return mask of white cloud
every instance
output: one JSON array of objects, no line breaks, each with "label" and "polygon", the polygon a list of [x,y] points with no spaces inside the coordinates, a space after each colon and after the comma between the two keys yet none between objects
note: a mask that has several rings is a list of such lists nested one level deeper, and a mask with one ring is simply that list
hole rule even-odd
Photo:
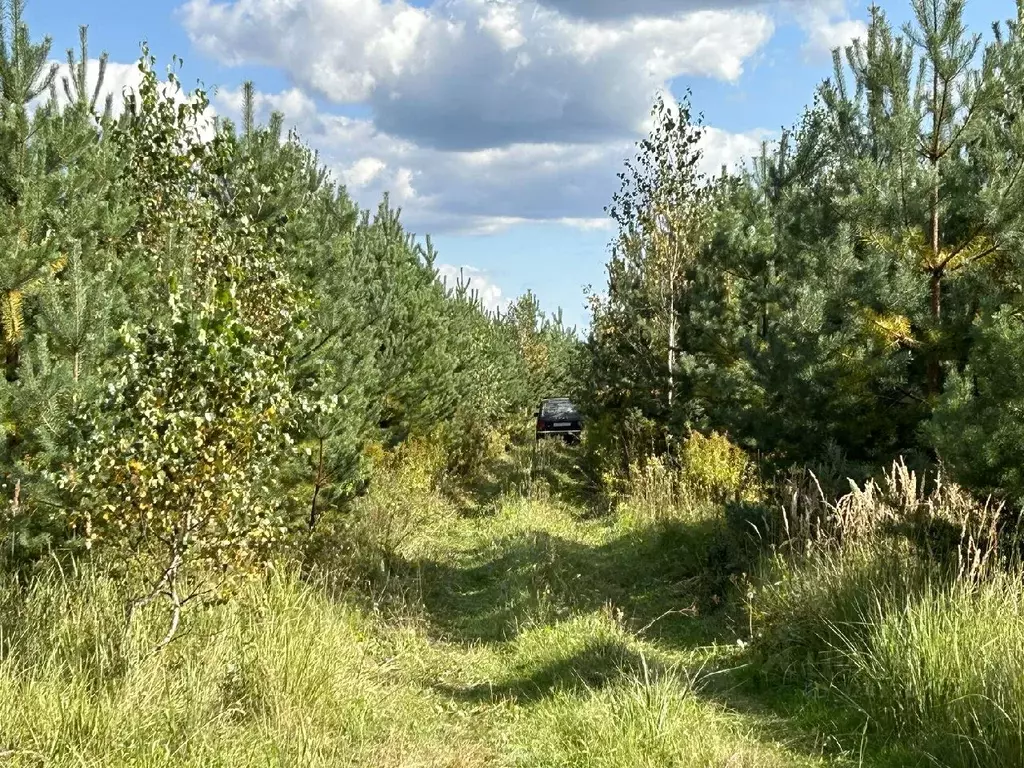
[{"label": "white cloud", "polygon": [[[762,7],[768,4],[768,0],[539,0],[544,5],[575,17],[593,19],[618,19],[634,17],[662,17],[683,12],[702,10],[750,8]],[[803,6],[815,7],[832,4],[836,0],[793,0]]]},{"label": "white cloud", "polygon": [[[108,61],[105,68],[102,91],[97,101],[97,109],[102,110],[106,95],[112,94],[114,98],[112,107],[115,115],[121,113],[123,101],[123,96],[129,88],[137,88],[141,80],[141,74],[136,65]],[[66,62],[54,62],[57,66],[56,86],[57,102],[63,106],[69,102],[62,82],[69,77],[70,71]],[[98,59],[89,59],[86,63],[86,74],[87,92],[90,97],[94,94],[100,70],[100,63]],[[51,94],[45,93],[37,97],[37,102],[48,102]]]},{"label": "white cloud", "polygon": [[[286,114],[286,124],[297,128],[301,136],[320,152],[320,157],[361,206],[373,208],[387,191],[393,204],[403,207],[403,219],[413,232],[494,233],[525,222],[548,222],[588,229],[610,228],[603,211],[617,187],[616,175],[636,150],[632,140],[613,141],[596,144],[548,143],[521,143],[495,148],[453,151],[425,147],[378,130],[372,121],[321,113],[305,114],[296,121]],[[731,167],[757,154],[766,130],[737,134],[709,127],[702,146],[705,153],[703,172],[717,175],[723,163]],[[258,95],[257,119],[265,120],[273,106],[281,102],[280,95]],[[216,102],[220,112],[234,116],[239,104],[231,99]]]},{"label": "white cloud", "polygon": [[829,20],[827,16],[815,14],[810,18],[805,26],[808,37],[804,52],[814,55],[830,54],[835,48],[843,48],[852,43],[855,38],[866,39],[867,27],[863,21],[849,19]]},{"label": "white cloud", "polygon": [[[652,95],[681,74],[733,80],[773,33],[773,22],[763,8],[672,0],[637,0],[647,13],[580,13],[573,0],[438,0],[427,8],[412,6],[408,0],[186,0],[180,11],[184,25],[199,49],[229,64],[252,63],[279,67],[295,85],[278,94],[256,94],[257,113],[280,109],[361,205],[373,208],[386,191],[412,231],[494,233],[523,222],[555,222],[584,229],[610,228],[602,209],[611,201],[624,160],[635,153],[634,141],[646,131]],[[761,132],[735,135],[711,129],[705,139],[707,173],[757,152]],[[372,117],[356,119],[318,111],[312,94],[338,104],[358,103],[369,107]],[[233,114],[240,110],[241,94],[236,89],[218,96],[218,109]]]},{"label": "white cloud", "polygon": [[835,48],[843,48],[851,43],[856,38],[865,39],[868,25],[862,20],[849,18],[846,0],[821,0],[812,7],[808,8],[803,7],[801,0],[790,0],[787,4],[794,13],[798,23],[807,35],[803,50],[806,57],[819,59],[829,56]]},{"label": "white cloud", "polygon": [[[403,218],[414,232],[491,234],[525,222],[546,222],[590,230],[611,229],[602,209],[610,202],[623,161],[636,151],[631,140],[577,145],[563,142],[519,143],[501,147],[460,151],[436,150],[378,130],[372,121],[319,113],[315,101],[296,87],[277,93],[254,92],[255,117],[264,123],[274,109],[284,112],[287,126],[297,128],[303,139],[320,151],[321,158],[360,205],[373,209],[387,191],[393,204],[403,207]],[[761,132],[733,134],[711,128],[705,140],[705,172],[716,173],[723,162],[731,165],[757,153]],[[115,112],[121,112],[124,92],[138,87],[141,77],[136,65],[109,62],[102,92],[115,94]],[[214,95],[201,131],[204,139],[212,135],[212,118],[217,113],[239,120],[242,102],[242,89],[219,89]],[[90,89],[95,87],[98,62],[90,61]],[[177,102],[185,98],[179,89],[171,94]]]},{"label": "white cloud", "polygon": [[437,266],[439,280],[444,281],[449,289],[454,289],[458,283],[468,284],[471,293],[475,292],[486,309],[493,311],[499,309],[506,310],[511,302],[509,298],[504,297],[502,291],[488,276],[484,271],[468,265],[458,266],[446,264],[441,264]]},{"label": "white cloud", "polygon": [[[285,115],[291,122],[309,123],[317,118],[317,108],[314,100],[301,90],[294,87],[276,94],[270,94],[254,90],[253,97],[254,113],[268,114],[274,111],[278,111]],[[244,92],[242,88],[218,88],[214,98],[228,111],[237,115],[241,114],[244,101]]]},{"label": "white cloud", "polygon": [[815,28],[811,37],[812,43],[820,49],[825,48],[830,52],[837,47],[844,47],[852,43],[854,39],[866,39],[867,31],[867,25],[863,21],[846,19],[819,25]]},{"label": "white cloud", "polygon": [[570,218],[564,217],[553,220],[559,224],[586,231],[599,230],[611,230],[613,227],[613,221],[609,216],[597,218]]},{"label": "white cloud", "polygon": [[366,186],[379,176],[382,171],[387,167],[383,161],[374,157],[364,157],[357,160],[348,168],[341,172],[342,177],[347,187],[359,189]]},{"label": "white cloud", "polygon": [[718,175],[724,164],[731,172],[755,156],[759,155],[763,141],[770,141],[777,137],[776,132],[763,129],[757,129],[742,133],[732,133],[708,126],[704,138],[700,146],[704,154],[701,169],[707,175]]},{"label": "white cloud", "polygon": [[[773,22],[762,11],[709,10],[681,13],[667,9],[664,18],[643,16],[593,21],[570,16],[528,0],[439,0],[428,8],[413,7],[404,0],[188,0],[182,8],[183,19],[198,47],[228,63],[255,62],[282,68],[294,85],[277,93],[255,92],[254,105],[260,122],[276,109],[320,155],[360,205],[373,209],[386,191],[413,232],[495,233],[524,222],[547,222],[587,230],[611,228],[603,212],[617,186],[616,176],[645,126],[653,93],[681,72],[729,79],[738,76],[745,60],[767,41]],[[711,128],[705,140],[706,173],[756,154],[762,132],[733,134]],[[136,65],[109,64],[106,85],[120,107],[122,91],[140,83]],[[319,109],[314,93],[342,102],[366,102],[373,118],[347,118]],[[240,118],[242,89],[217,90],[210,113]]]},{"label": "white cloud", "polygon": [[[393,204],[403,207],[403,219],[414,232],[493,233],[524,222],[555,222],[584,229],[609,227],[602,212],[617,187],[616,175],[636,149],[632,140],[580,145],[559,143],[519,144],[498,148],[467,151],[448,151],[423,147],[377,130],[371,121],[320,113],[303,121],[286,120],[319,152],[322,160],[361,206],[373,208],[387,191]],[[764,131],[735,134],[710,127],[704,141],[704,172],[716,174],[724,162],[731,167],[758,153]],[[233,117],[231,104],[217,102],[219,110]],[[265,121],[266,108],[256,116]],[[267,106],[275,100],[263,100]]]},{"label": "white cloud", "polygon": [[198,49],[229,64],[248,62],[281,67],[298,87],[337,103],[365,103],[371,107],[377,127],[393,136],[440,149],[476,149],[530,142],[603,142],[630,137],[649,107],[651,94],[675,76],[690,75],[735,80],[746,62],[768,40],[774,28],[770,17],[760,10],[706,10],[684,13],[666,11],[662,17],[591,21],[566,15],[529,0],[447,0],[422,9],[399,0],[188,0],[180,11],[185,26]]}]

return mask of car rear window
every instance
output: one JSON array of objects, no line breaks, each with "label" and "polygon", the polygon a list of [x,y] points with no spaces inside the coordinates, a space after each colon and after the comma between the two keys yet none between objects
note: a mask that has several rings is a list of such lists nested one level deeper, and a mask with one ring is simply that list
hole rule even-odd
[{"label": "car rear window", "polygon": [[541,411],[543,416],[556,418],[562,416],[570,416],[576,414],[575,408],[571,402],[567,399],[553,399],[543,401]]}]

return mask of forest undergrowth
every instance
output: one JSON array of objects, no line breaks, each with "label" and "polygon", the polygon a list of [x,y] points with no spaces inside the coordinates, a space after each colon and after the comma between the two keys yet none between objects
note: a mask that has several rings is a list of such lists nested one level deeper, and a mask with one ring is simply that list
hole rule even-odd
[{"label": "forest undergrowth", "polygon": [[53,567],[24,590],[9,579],[0,592],[0,757],[11,766],[244,766],[674,766],[1019,765],[1024,624],[1019,589],[1010,574],[980,561],[947,571],[923,563],[910,540],[882,531],[909,507],[965,521],[976,512],[951,488],[910,500],[914,479],[893,471],[891,488],[862,491],[833,510],[788,510],[789,525],[848,526],[842,545],[821,535],[774,548],[748,535],[755,507],[703,500],[696,491],[667,493],[649,471],[612,515],[592,506],[575,450],[549,444],[516,447],[492,460],[471,487],[438,488],[411,458],[389,467],[351,513],[346,548],[303,573],[285,564],[229,601],[197,609],[171,644],[152,655],[165,621],[158,609],[139,618],[129,636],[119,631],[124,599],[118,582],[91,565],[78,572]]}]

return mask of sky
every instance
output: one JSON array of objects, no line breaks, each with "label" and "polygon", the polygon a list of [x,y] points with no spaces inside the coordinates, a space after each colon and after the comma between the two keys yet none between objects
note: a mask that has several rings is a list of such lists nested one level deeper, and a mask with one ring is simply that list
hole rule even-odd
[{"label": "sky", "polygon": [[[254,81],[258,118],[278,109],[360,205],[374,209],[386,191],[411,233],[432,235],[441,274],[452,280],[461,272],[489,307],[499,307],[530,289],[550,313],[560,307],[567,324],[586,327],[585,287],[601,291],[613,228],[604,212],[619,184],[617,176],[647,130],[654,96],[660,92],[680,96],[688,89],[708,128],[703,147],[708,173],[746,161],[797,119],[820,81],[831,73],[831,49],[863,34],[868,0],[146,0],[29,0],[25,16],[34,37],[51,36],[55,60],[77,43],[79,24],[89,25],[89,56],[110,55],[105,87],[119,93],[138,82],[135,66],[144,40],[163,69],[176,54],[184,63],[177,73],[186,87],[204,86],[216,114],[238,118],[243,81]],[[1015,16],[1015,0],[967,0],[967,26],[985,34],[994,21]],[[910,18],[910,0],[879,0],[878,4],[896,24]]]}]

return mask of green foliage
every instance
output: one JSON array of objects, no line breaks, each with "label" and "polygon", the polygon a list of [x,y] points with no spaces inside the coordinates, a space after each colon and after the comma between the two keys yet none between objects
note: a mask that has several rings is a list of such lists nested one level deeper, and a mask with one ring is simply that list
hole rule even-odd
[{"label": "green foliage", "polygon": [[502,320],[511,336],[512,350],[523,360],[524,368],[516,393],[522,399],[520,404],[532,407],[542,398],[569,394],[575,385],[578,372],[580,347],[574,330],[564,326],[560,311],[552,317],[545,316],[536,297],[528,291],[513,303]]},{"label": "green foliage", "polygon": [[[603,467],[626,475],[624,453],[640,451],[675,455],[692,430],[721,432],[759,458],[770,476],[836,452],[847,464],[841,471],[863,477],[862,467],[884,465],[900,455],[919,467],[942,455],[959,478],[981,492],[1020,494],[1010,462],[1019,431],[1013,412],[1013,365],[981,362],[983,356],[1009,360],[1010,342],[997,353],[983,331],[1018,303],[1024,277],[1018,252],[1024,217],[1024,132],[1013,116],[1021,98],[1023,43],[1017,19],[999,27],[988,43],[965,28],[960,0],[913,1],[914,18],[900,33],[879,8],[872,8],[866,38],[835,52],[835,75],[822,83],[798,123],[744,167],[705,181],[691,171],[670,173],[673,157],[701,163],[699,144],[679,138],[699,135],[699,128],[685,129],[690,113],[685,102],[677,120],[660,102],[655,105],[655,129],[624,173],[624,188],[612,209],[621,227],[608,268],[607,296],[593,298],[593,320],[587,342],[585,406],[592,424],[599,426]],[[687,257],[666,272],[664,256],[672,216],[658,220],[660,200],[673,216],[689,217]],[[651,446],[610,425],[627,424],[635,412],[664,432]],[[971,414],[997,430],[998,438],[982,446],[982,428],[969,428]],[[956,434],[972,433],[969,443],[956,446]]]},{"label": "green foliage", "polygon": [[240,320],[233,302],[226,290],[215,304],[190,314],[175,306],[168,324],[124,331],[124,351],[99,404],[84,403],[79,417],[84,438],[58,484],[68,495],[70,520],[89,548],[111,549],[121,558],[141,567],[141,575],[165,573],[166,587],[173,591],[185,571],[244,569],[265,563],[269,547],[288,530],[288,507],[279,480],[279,465],[291,438],[286,431],[293,408],[286,367],[278,350],[258,342],[252,329]]},{"label": "green foliage", "polygon": [[[449,287],[438,281],[433,244],[416,242],[385,197],[376,211],[360,211],[297,134],[282,134],[283,115],[257,124],[251,83],[246,85],[241,132],[227,120],[210,121],[205,91],[183,91],[175,59],[162,82],[147,46],[142,46],[139,87],[126,94],[119,118],[100,97],[107,56],[99,56],[98,84],[91,91],[87,34],[83,27],[79,52],[68,51],[69,74],[59,82],[48,65],[49,39],[34,43],[22,21],[23,0],[3,1],[0,5],[0,335],[4,377],[0,383],[0,538],[5,564],[22,568],[50,553],[93,553],[126,564],[137,607],[167,597],[172,611],[170,639],[182,606],[229,576],[258,569],[283,550],[313,552],[308,536],[323,524],[329,533],[344,530],[346,517],[374,476],[366,445],[432,441],[444,459],[432,482],[471,477],[523,427],[536,400],[569,389],[578,342],[557,316],[549,321],[529,295],[507,316],[487,312],[467,283]],[[30,102],[50,92],[50,101],[30,110]]]},{"label": "green foliage", "polygon": [[981,493],[1000,493],[1019,506],[1024,500],[1024,472],[1020,460],[1024,446],[1024,418],[1022,409],[1024,394],[1024,369],[1020,353],[1024,346],[1024,324],[1019,313],[1007,305],[991,317],[979,321],[976,327],[976,340],[963,371],[951,373],[944,396],[929,426],[929,434],[941,458],[955,474]]}]

